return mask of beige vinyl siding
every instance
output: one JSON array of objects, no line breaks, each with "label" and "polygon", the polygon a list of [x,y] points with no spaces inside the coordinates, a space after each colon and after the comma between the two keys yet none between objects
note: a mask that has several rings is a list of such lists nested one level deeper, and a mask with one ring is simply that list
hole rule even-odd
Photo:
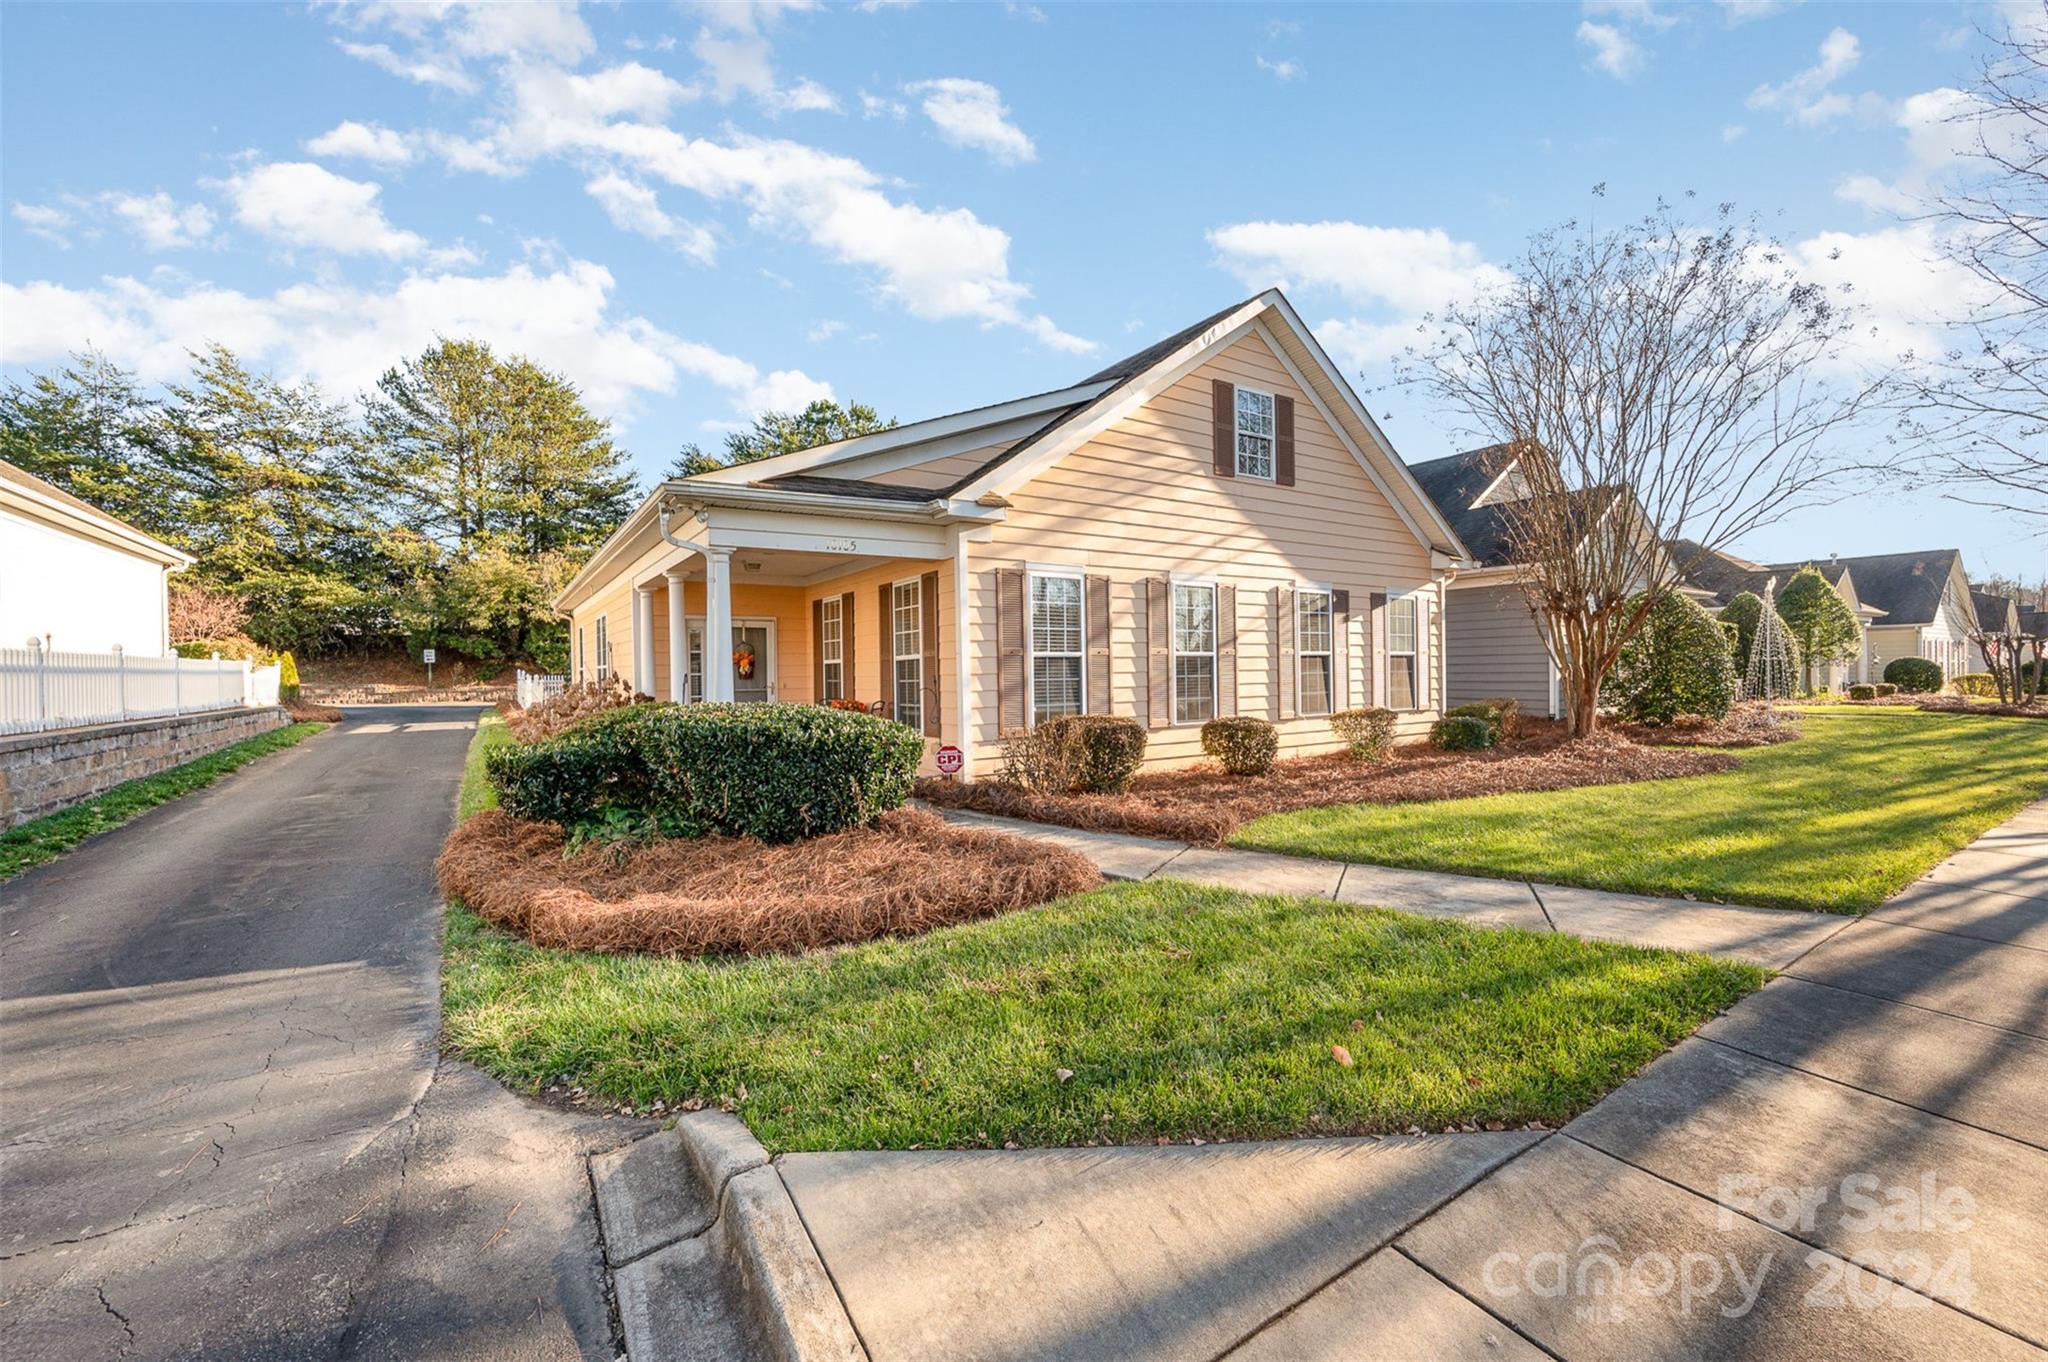
[{"label": "beige vinyl siding", "polygon": [[1540,715],[1552,713],[1550,660],[1541,630],[1531,613],[1521,586],[1509,584],[1452,589],[1447,592],[1448,698],[1453,706],[1485,699],[1512,697],[1520,702],[1525,713]]},{"label": "beige vinyl siding", "polygon": [[[974,603],[969,642],[977,659],[975,771],[986,774],[998,759],[994,567],[1038,563],[1082,568],[1110,579],[1112,712],[1145,718],[1148,702],[1144,581],[1179,574],[1233,585],[1237,593],[1237,713],[1279,719],[1283,753],[1300,754],[1336,748],[1327,719],[1279,716],[1278,660],[1272,646],[1272,588],[1322,584],[1351,593],[1351,617],[1343,640],[1348,704],[1362,704],[1369,635],[1367,613],[1371,592],[1426,588],[1419,630],[1419,680],[1427,708],[1402,719],[1402,736],[1419,736],[1435,714],[1439,591],[1433,584],[1427,554],[1261,336],[1252,333],[1210,358],[1148,403],[1020,488],[989,543],[973,546]],[[1211,470],[1211,382],[1215,378],[1295,399],[1296,484],[1290,488],[1244,478],[1218,479]],[[1171,764],[1200,758],[1198,726],[1151,730],[1147,761]]]}]

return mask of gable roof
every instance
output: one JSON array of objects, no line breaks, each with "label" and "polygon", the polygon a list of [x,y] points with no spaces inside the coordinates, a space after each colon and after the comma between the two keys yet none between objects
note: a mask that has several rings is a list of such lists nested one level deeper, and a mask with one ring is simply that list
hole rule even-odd
[{"label": "gable roof", "polygon": [[91,504],[5,460],[0,460],[0,505],[8,505],[74,534],[96,540],[175,569],[182,569],[195,561],[192,555],[171,546]]},{"label": "gable roof", "polygon": [[1914,622],[1890,619],[1891,611],[1866,590],[1862,559],[1799,559],[1769,564],[1755,563],[1722,550],[1710,550],[1693,540],[1678,538],[1668,542],[1672,557],[1685,566],[1685,582],[1714,594],[1714,607],[1726,606],[1735,596],[1747,592],[1760,596],[1774,579],[1780,587],[1804,568],[1811,567],[1840,591],[1847,582],[1854,588],[1857,612],[1875,617],[1883,615],[1885,624]]},{"label": "gable roof", "polygon": [[1903,553],[1847,557],[1831,560],[1847,565],[1853,573],[1860,599],[1886,611],[1885,625],[1924,625],[1933,623],[1941,601],[1960,562],[1959,550],[1942,549]]},{"label": "gable roof", "polygon": [[2016,604],[2010,597],[1973,589],[1970,594],[1978,628],[1988,632],[2003,633],[2016,612]]},{"label": "gable roof", "polygon": [[[944,503],[957,497],[999,507],[1007,494],[1149,397],[1153,389],[1202,361],[1213,349],[1254,333],[1264,337],[1418,541],[1450,557],[1470,557],[1456,532],[1410,475],[1388,440],[1283,295],[1276,288],[1242,300],[1104,368],[1069,388],[920,421],[889,431],[669,482],[669,491],[738,483],[777,491]],[[905,466],[996,444],[984,459],[942,487],[913,491],[832,473],[837,465],[855,463],[867,470],[878,455],[887,455],[895,466]],[[1018,433],[1007,441],[987,438],[991,432],[1008,429]]]},{"label": "gable roof", "polygon": [[1493,445],[1407,466],[1411,475],[1436,506],[1476,562],[1485,567],[1505,566],[1513,561],[1503,512],[1498,502],[1476,507],[1472,504],[1496,479],[1486,469],[1488,459],[1506,446]]}]

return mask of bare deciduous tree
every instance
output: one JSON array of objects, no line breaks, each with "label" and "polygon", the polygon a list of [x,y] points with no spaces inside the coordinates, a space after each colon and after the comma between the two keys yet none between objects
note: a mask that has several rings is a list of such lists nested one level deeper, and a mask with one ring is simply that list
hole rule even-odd
[{"label": "bare deciduous tree", "polygon": [[1891,470],[1915,484],[1936,486],[1954,500],[1993,507],[2048,521],[2048,0],[2015,12],[2003,30],[1985,35],[1992,46],[1973,86],[1950,119],[1965,136],[1957,187],[1935,198],[1930,209],[1944,254],[1983,284],[1988,300],[1953,325],[1954,340],[1946,351],[1914,366]]},{"label": "bare deciduous tree", "polygon": [[170,638],[173,643],[231,638],[241,634],[247,625],[248,610],[242,598],[232,593],[174,576],[170,581],[167,607]]},{"label": "bare deciduous tree", "polygon": [[1403,375],[1493,443],[1490,472],[1516,468],[1520,483],[1500,508],[1523,590],[1545,629],[1572,734],[1594,731],[1601,686],[1625,644],[1690,566],[1665,547],[1680,536],[1709,551],[1833,493],[1830,436],[1865,410],[1875,386],[1849,371],[1839,349],[1853,317],[1820,287],[1797,277],[1783,251],[1759,226],[1722,205],[1709,227],[1695,227],[1662,203],[1652,215],[1621,229],[1595,233],[1571,224],[1535,236],[1504,287],[1433,317],[1430,343],[1407,357]]}]

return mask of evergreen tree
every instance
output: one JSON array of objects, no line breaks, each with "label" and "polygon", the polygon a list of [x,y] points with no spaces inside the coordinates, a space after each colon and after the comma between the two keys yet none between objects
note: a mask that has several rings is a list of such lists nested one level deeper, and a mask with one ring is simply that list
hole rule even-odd
[{"label": "evergreen tree", "polygon": [[53,374],[31,375],[27,383],[10,382],[0,398],[0,458],[144,530],[176,542],[178,519],[174,505],[167,501],[160,404],[145,395],[135,375],[93,349],[75,353],[67,367]]},{"label": "evergreen tree", "polygon": [[832,399],[816,399],[800,412],[767,412],[757,417],[748,429],[727,434],[723,458],[706,453],[695,443],[684,446],[665,474],[669,478],[681,478],[781,454],[804,450],[896,427],[895,418],[882,419],[873,407],[855,402],[843,408]]},{"label": "evergreen tree", "polygon": [[1804,689],[1811,692],[1815,688],[1814,668],[1853,660],[1860,641],[1860,631],[1856,617],[1841,594],[1810,564],[1798,572],[1775,596],[1777,611],[1798,646],[1803,668],[1802,675]]}]

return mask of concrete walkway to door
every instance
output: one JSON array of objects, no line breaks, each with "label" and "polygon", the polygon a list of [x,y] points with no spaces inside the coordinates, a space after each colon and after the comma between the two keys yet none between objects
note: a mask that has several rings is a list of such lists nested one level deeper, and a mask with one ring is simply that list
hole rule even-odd
[{"label": "concrete walkway to door", "polygon": [[[1864,919],[1810,918],[1820,937],[1797,947],[1780,976],[1560,1131],[1138,1149],[791,1154],[774,1161],[864,1351],[875,1362],[952,1358],[1589,1358],[2041,1357],[2048,1331],[2048,803],[2027,809]],[[1190,867],[1242,889],[1298,892],[1302,882],[1251,873],[1264,863],[1221,852]],[[1162,843],[1160,864],[1144,869],[1145,848],[1122,846],[1139,873],[1186,874],[1189,854]],[[1344,875],[1307,891],[1388,903]],[[1519,912],[1508,896],[1459,915]],[[1681,902],[1635,913],[1708,909]]]}]

